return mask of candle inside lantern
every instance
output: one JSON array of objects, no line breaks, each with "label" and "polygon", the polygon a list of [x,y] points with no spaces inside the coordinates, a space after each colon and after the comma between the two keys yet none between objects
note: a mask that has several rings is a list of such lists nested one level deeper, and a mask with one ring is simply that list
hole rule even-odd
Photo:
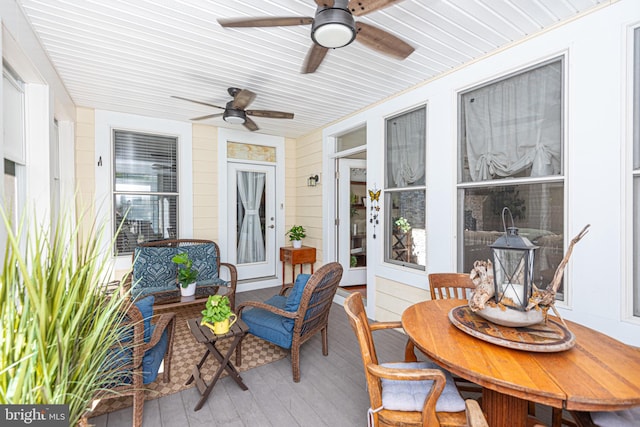
[{"label": "candle inside lantern", "polygon": [[522,303],[522,299],[524,294],[524,286],[521,284],[516,284],[502,283],[502,294],[503,298],[508,298],[512,300],[514,304],[519,305]]}]

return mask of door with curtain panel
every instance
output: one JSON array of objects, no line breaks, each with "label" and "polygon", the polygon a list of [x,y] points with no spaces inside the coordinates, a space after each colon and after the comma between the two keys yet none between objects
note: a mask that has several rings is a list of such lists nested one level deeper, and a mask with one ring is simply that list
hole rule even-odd
[{"label": "door with curtain panel", "polygon": [[238,270],[238,280],[244,280],[276,276],[276,249],[275,192],[275,166],[268,165],[241,163],[228,163],[228,220],[230,247],[235,249],[229,255],[229,261],[235,264]]}]

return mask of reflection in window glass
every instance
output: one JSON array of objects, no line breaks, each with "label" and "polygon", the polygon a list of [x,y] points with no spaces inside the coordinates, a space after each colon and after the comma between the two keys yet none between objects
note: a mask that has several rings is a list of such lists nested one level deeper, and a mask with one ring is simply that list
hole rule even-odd
[{"label": "reflection in window glass", "polygon": [[425,207],[425,190],[417,191],[400,191],[387,193],[385,199],[385,206],[389,206],[385,230],[389,230],[387,252],[385,256],[385,261],[406,266],[419,266],[423,268],[426,266],[426,240]]},{"label": "reflection in window glass", "polygon": [[[547,183],[543,184],[528,184],[461,189],[460,193],[464,210],[459,216],[464,219],[463,230],[464,239],[459,258],[462,262],[462,271],[471,272],[474,261],[491,259],[490,245],[505,233],[501,215],[503,207],[508,207],[512,214],[515,226],[519,229],[519,235],[527,238],[540,248],[536,250],[534,265],[534,283],[541,288],[545,288],[551,281],[556,269],[563,257],[564,238],[563,231],[564,206],[563,183]],[[558,292],[561,297],[564,291],[561,286]]]},{"label": "reflection in window glass", "polygon": [[177,182],[177,138],[115,130],[114,135],[114,223],[116,230],[121,227],[116,243],[117,254],[131,253],[136,245],[142,242],[177,237],[177,207],[178,203]]}]

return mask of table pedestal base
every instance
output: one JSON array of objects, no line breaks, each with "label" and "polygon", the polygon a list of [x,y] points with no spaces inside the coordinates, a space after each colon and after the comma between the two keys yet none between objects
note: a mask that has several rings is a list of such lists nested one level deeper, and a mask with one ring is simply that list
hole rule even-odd
[{"label": "table pedestal base", "polygon": [[486,415],[489,426],[494,427],[527,427],[528,409],[528,402],[524,400],[485,388],[483,388],[482,401],[482,406],[483,410]]}]

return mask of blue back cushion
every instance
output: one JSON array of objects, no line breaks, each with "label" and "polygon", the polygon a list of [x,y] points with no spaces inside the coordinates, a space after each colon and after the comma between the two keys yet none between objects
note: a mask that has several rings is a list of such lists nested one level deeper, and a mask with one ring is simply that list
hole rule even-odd
[{"label": "blue back cushion", "polygon": [[197,282],[218,279],[219,273],[217,265],[219,255],[214,244],[210,243],[203,244],[190,245],[177,248],[178,253],[187,253],[193,262],[193,267],[198,271]]},{"label": "blue back cushion", "polygon": [[288,296],[284,309],[286,311],[294,312],[298,310],[301,298],[305,287],[311,275],[309,274],[299,274],[296,279],[295,283]]},{"label": "blue back cushion", "polygon": [[144,341],[149,342],[152,334],[151,321],[153,314],[153,306],[155,297],[151,295],[146,297],[139,299],[134,303],[140,312],[143,318],[144,324]]},{"label": "blue back cushion", "polygon": [[133,268],[133,287],[132,292],[134,296],[163,290],[168,290],[176,288],[176,282],[178,267],[171,259],[178,253],[177,248],[169,247],[136,247]]}]

